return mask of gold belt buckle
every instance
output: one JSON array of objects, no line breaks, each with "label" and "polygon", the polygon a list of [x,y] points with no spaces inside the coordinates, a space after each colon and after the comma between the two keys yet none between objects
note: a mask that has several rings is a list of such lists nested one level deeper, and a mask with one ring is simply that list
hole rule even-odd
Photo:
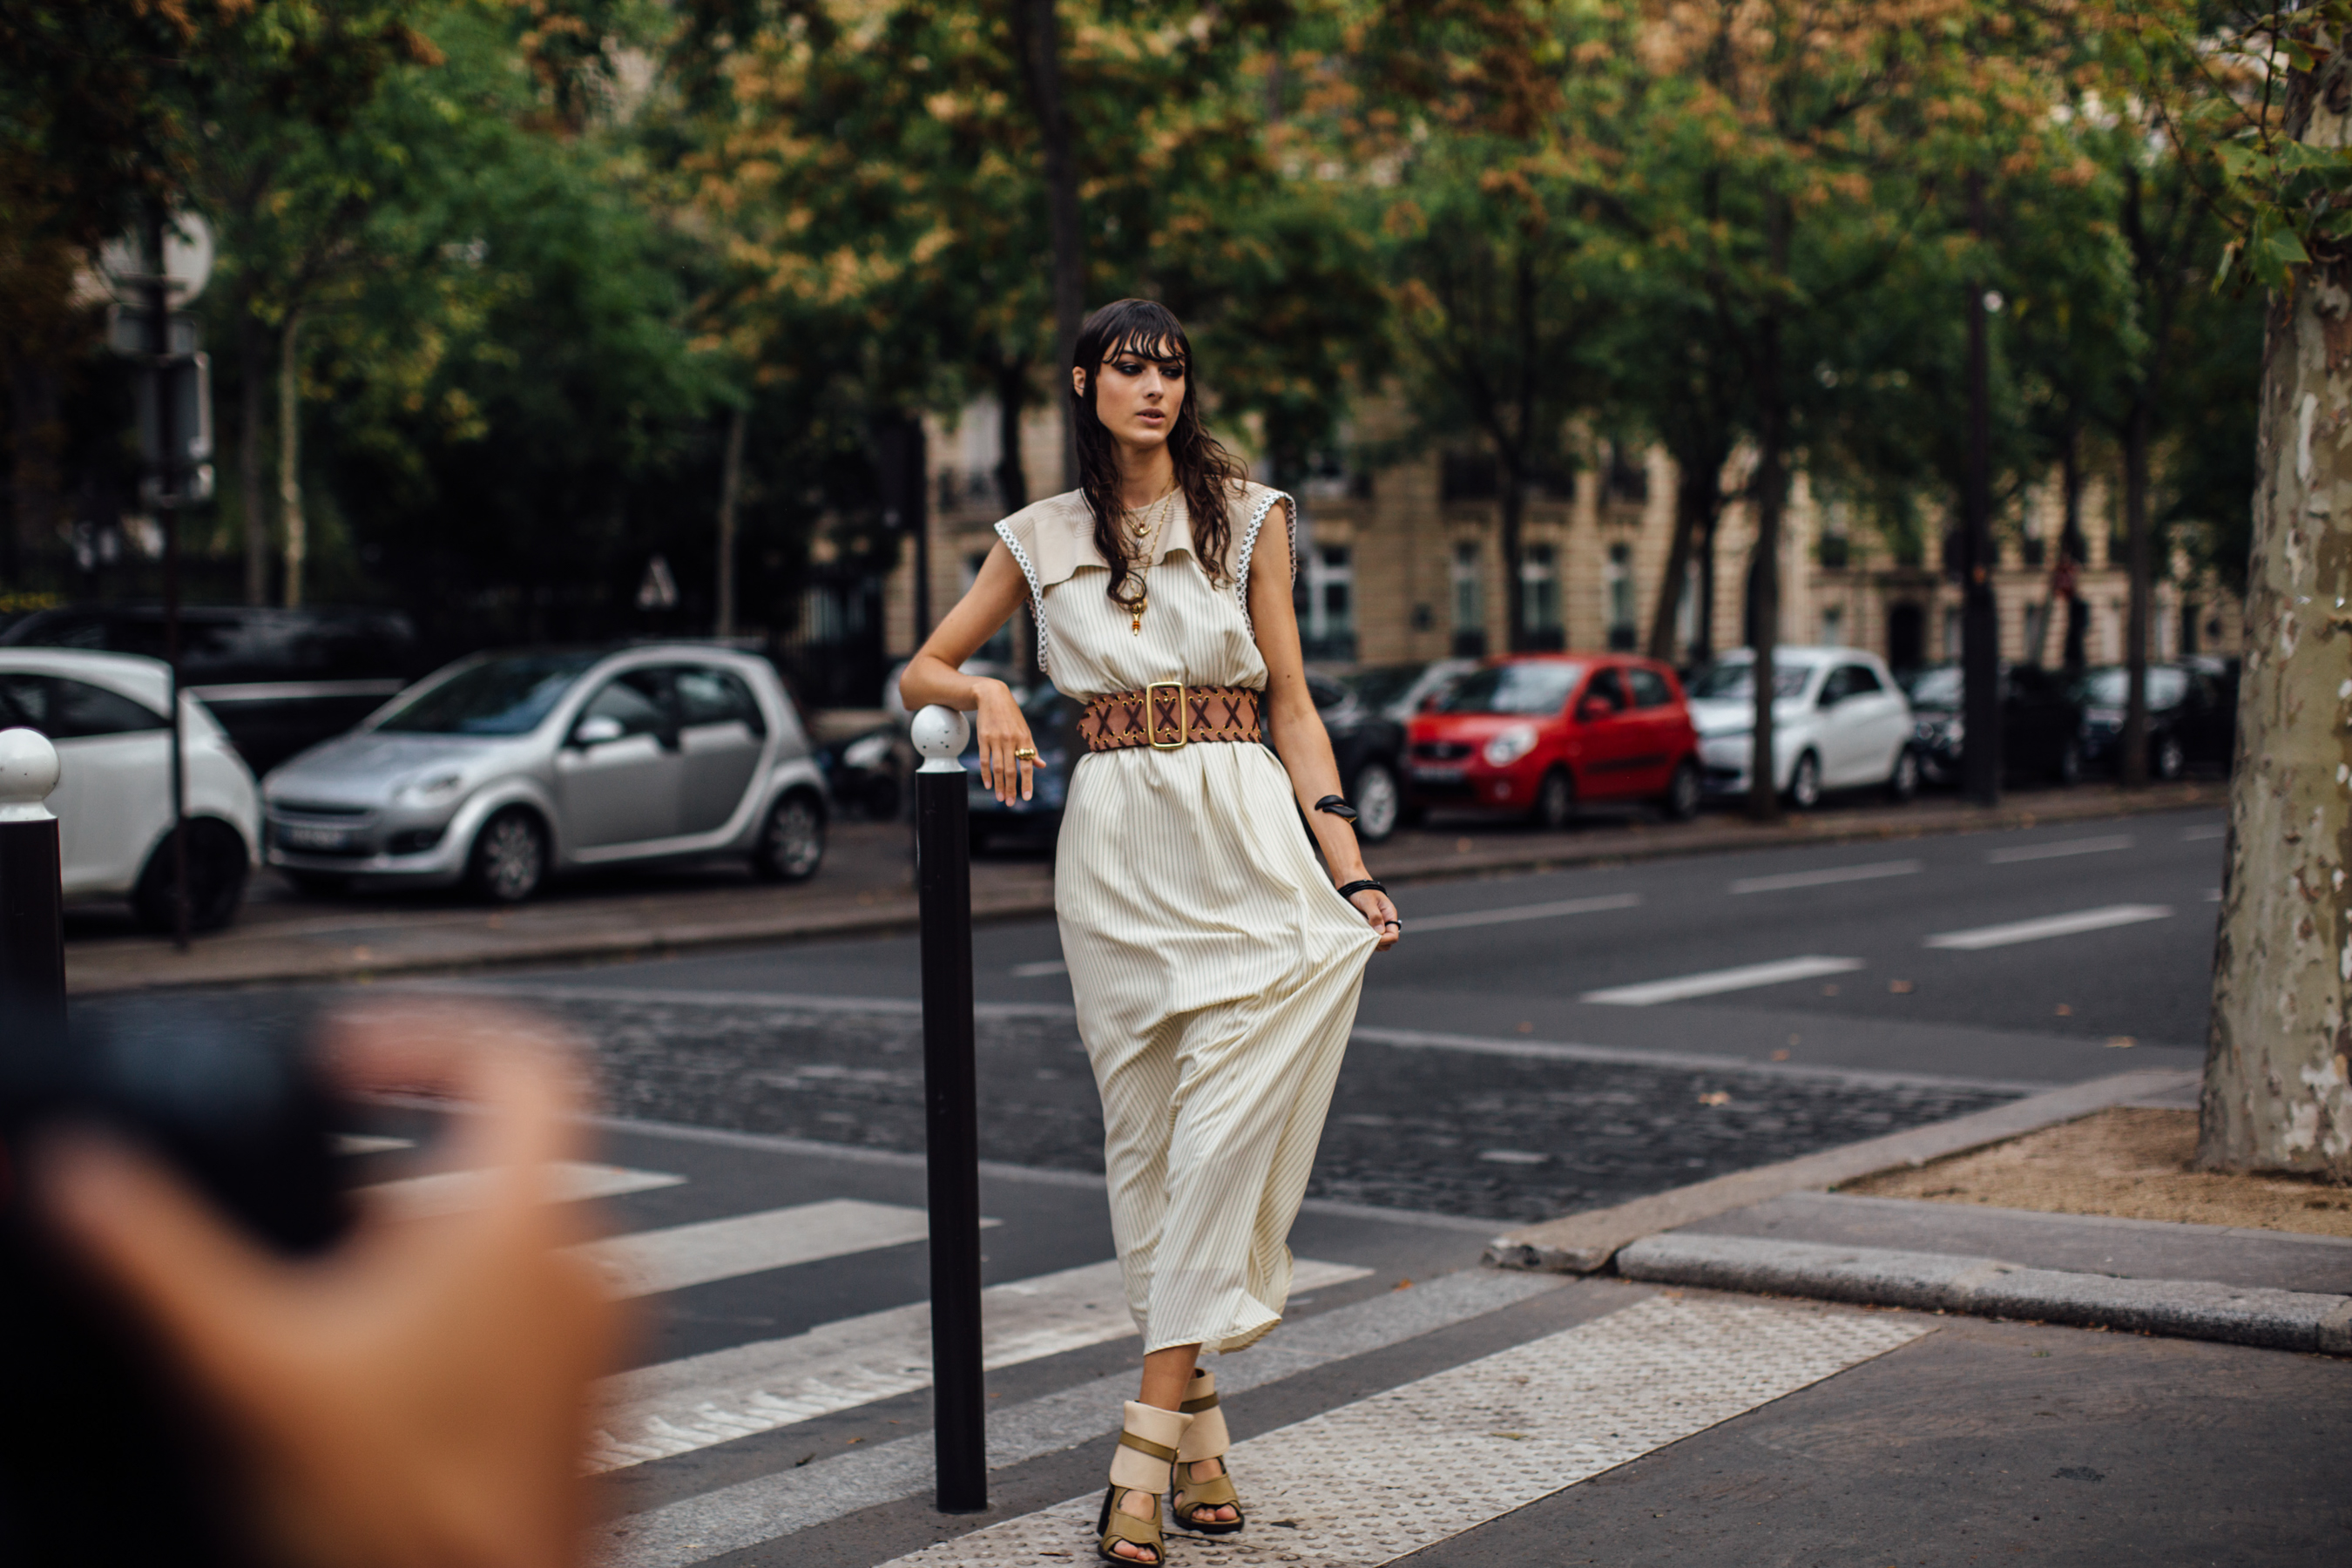
[{"label": "gold belt buckle", "polygon": [[[1164,681],[1147,684],[1145,711],[1148,742],[1151,748],[1167,750],[1179,749],[1189,742],[1189,711],[1184,683],[1178,681]],[[1157,721],[1153,705],[1153,693],[1161,689],[1172,689],[1176,693],[1177,711],[1176,740],[1165,742],[1160,739],[1160,728]]]}]

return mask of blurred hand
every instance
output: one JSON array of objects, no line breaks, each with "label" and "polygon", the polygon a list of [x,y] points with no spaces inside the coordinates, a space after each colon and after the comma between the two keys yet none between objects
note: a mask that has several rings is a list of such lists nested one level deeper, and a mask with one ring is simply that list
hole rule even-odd
[{"label": "blurred hand", "polygon": [[1349,896],[1349,900],[1380,939],[1375,952],[1384,952],[1394,946],[1401,936],[1401,922],[1397,908],[1386,894],[1375,889],[1366,889]]},{"label": "blurred hand", "polygon": [[1034,766],[1034,758],[1014,756],[1016,752],[1034,749],[1034,740],[1027,721],[1005,683],[992,679],[980,683],[977,715],[978,752],[982,783],[1003,805],[1032,798]]},{"label": "blurred hand", "polygon": [[549,1204],[546,1164],[578,1153],[563,1044],[544,1024],[473,1005],[391,1007],[341,1021],[336,1037],[339,1073],[354,1090],[424,1089],[454,1097],[479,1113],[454,1118],[452,1164],[483,1173],[480,1207],[415,1220],[367,1213],[332,1254],[295,1262],[253,1245],[169,1171],[140,1152],[89,1134],[53,1140],[40,1153],[37,1175],[58,1228],[133,1303],[242,1453],[251,1515],[268,1543],[301,1568],[559,1568],[575,1562],[585,1510],[581,1459],[591,1415],[591,1384],[616,1352],[619,1320],[587,1266],[560,1250],[587,1238],[579,1205]]}]

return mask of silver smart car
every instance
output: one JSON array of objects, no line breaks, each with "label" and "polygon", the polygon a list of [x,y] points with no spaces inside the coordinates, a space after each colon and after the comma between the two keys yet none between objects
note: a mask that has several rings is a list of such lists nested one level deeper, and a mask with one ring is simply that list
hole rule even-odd
[{"label": "silver smart car", "polygon": [[527,900],[551,870],[742,854],[762,878],[791,882],[811,877],[822,860],[829,804],[808,738],[772,668],[764,659],[713,647],[677,643],[610,651],[537,650],[478,655],[445,668],[394,699],[349,733],[303,751],[263,780],[268,861],[299,885],[325,889],[352,883],[466,884],[494,902]]}]

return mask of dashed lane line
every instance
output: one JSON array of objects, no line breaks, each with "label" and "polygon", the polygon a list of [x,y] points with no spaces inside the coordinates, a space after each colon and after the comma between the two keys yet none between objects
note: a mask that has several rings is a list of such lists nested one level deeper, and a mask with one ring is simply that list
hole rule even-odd
[{"label": "dashed lane line", "polygon": [[1631,908],[1642,903],[1641,894],[1632,892],[1583,898],[1499,909],[1406,917],[1403,922],[1406,931],[1414,933],[1559,918]]},{"label": "dashed lane line", "polygon": [[[800,1334],[732,1348],[617,1375],[603,1385],[608,1415],[592,1443],[590,1468],[607,1471],[689,1452],[927,1387],[931,1384],[930,1306],[924,1301],[824,1324]],[[983,1359],[991,1370],[1135,1335],[1118,1264],[1114,1259],[1000,1285],[982,1291]],[[1365,1277],[1363,1268],[1302,1258],[1295,1264],[1293,1296]]]},{"label": "dashed lane line", "polygon": [[2132,847],[2136,840],[2129,835],[2110,835],[2011,847],[1991,850],[1987,854],[1986,862],[1993,865],[2021,863],[2083,855],[2119,851]]},{"label": "dashed lane line", "polygon": [[1014,978],[1041,978],[1065,974],[1068,973],[1066,961],[1057,959],[1020,963],[1012,966],[1009,972]]},{"label": "dashed lane line", "polygon": [[2181,842],[2194,842],[2221,839],[2226,837],[2227,824],[2208,824],[2190,827],[2180,834]]},{"label": "dashed lane line", "polygon": [[[1654,1297],[1595,1321],[1360,1400],[1236,1446],[1229,1458],[1253,1521],[1241,1534],[1203,1542],[1181,1539],[1179,1562],[1349,1568],[1390,1563],[1894,1350],[1929,1331],[1919,1317],[1799,1310],[1738,1302]],[[981,1568],[1091,1558],[1099,1491],[895,1559],[887,1568]]]},{"label": "dashed lane line", "polygon": [[1858,958],[1816,955],[1803,956],[1602,989],[1584,994],[1580,1000],[1589,1003],[1630,1006],[1644,1006],[1849,972],[1865,967],[1865,961]]},{"label": "dashed lane line", "polygon": [[1932,949],[1975,951],[2049,939],[2168,918],[2175,912],[2169,905],[2122,904],[1930,936],[1922,944]]},{"label": "dashed lane line", "polygon": [[1917,874],[1925,869],[1925,861],[1911,858],[1741,879],[1729,883],[1728,891],[1735,896],[1793,889]]}]

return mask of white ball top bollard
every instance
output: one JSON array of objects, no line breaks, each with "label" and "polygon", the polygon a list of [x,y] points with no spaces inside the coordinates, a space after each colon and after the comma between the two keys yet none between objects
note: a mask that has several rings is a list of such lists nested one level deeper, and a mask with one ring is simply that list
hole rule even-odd
[{"label": "white ball top bollard", "polygon": [[912,719],[910,735],[913,746],[925,760],[919,771],[924,773],[959,773],[964,771],[958,760],[971,738],[971,721],[964,713],[943,706],[932,705],[922,708]]},{"label": "white ball top bollard", "polygon": [[52,743],[37,731],[25,727],[0,731],[0,823],[49,821],[53,816],[42,804],[58,783],[61,767]]}]

